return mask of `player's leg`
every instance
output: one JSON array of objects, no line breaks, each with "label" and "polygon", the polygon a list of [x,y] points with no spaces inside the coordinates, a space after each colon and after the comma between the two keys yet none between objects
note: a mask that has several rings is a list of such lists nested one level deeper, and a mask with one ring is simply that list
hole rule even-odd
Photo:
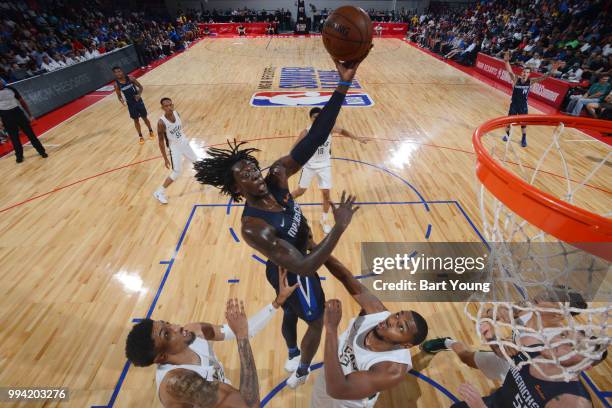
[{"label": "player's leg", "polygon": [[149,137],[152,141],[155,137],[151,124],[148,118],[148,113],[146,109],[146,107],[143,101],[141,100],[138,106],[138,111],[139,115],[143,120],[148,129],[149,133]]},{"label": "player's leg", "polygon": [[292,389],[294,389],[306,382],[310,373],[310,366],[319,346],[321,338],[323,326],[323,316],[321,316],[316,320],[307,322],[308,326],[307,330],[300,344],[301,352],[300,361],[298,367],[287,381],[287,386]]},{"label": "player's leg", "polygon": [[293,372],[297,369],[299,365],[301,352],[297,345],[297,328],[298,318],[291,308],[287,307],[284,310],[281,329],[283,337],[285,340],[288,350],[288,357],[285,363],[285,370],[289,372]]},{"label": "player's leg", "polygon": [[314,178],[315,172],[306,166],[301,169],[300,177],[298,183],[298,187],[295,191],[291,193],[293,198],[296,199],[305,193],[311,183],[313,176]]},{"label": "player's leg", "polygon": [[328,234],[331,230],[332,226],[328,224],[329,214],[330,206],[331,208],[330,190],[332,187],[332,179],[331,166],[327,166],[317,171],[318,185],[321,190],[323,201],[323,211],[321,221],[322,228],[325,234]]},{"label": "player's leg", "polygon": [[527,147],[526,129],[526,126],[521,126],[522,135],[521,142],[521,146],[523,147]]},{"label": "player's leg", "polygon": [[172,170],[171,174],[167,177],[162,185],[154,192],[154,196],[159,202],[163,204],[167,204],[168,202],[166,195],[166,188],[170,186],[180,175],[183,169],[182,162],[182,154],[180,149],[174,148],[168,148],[171,160]]},{"label": "player's leg", "polygon": [[138,134],[139,138],[139,142],[140,144],[144,144],[144,139],[142,135],[140,122],[138,117],[137,117],[133,119],[135,128]]}]

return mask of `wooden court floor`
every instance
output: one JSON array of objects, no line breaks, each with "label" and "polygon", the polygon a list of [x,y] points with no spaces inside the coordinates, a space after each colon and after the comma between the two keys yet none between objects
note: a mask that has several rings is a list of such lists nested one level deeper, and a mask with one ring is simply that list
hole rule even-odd
[{"label": "wooden court floor", "polygon": [[[212,188],[198,185],[189,169],[168,190],[169,205],[161,206],[151,195],[167,175],[155,140],[140,146],[125,108],[111,95],[42,136],[51,157],[42,161],[27,147],[25,162],[17,167],[12,156],[0,160],[0,210],[33,197],[39,197],[0,214],[0,386],[69,386],[71,402],[26,405],[83,407],[111,405],[117,407],[158,407],[153,368],[125,368],[124,345],[132,320],[146,316],[178,323],[197,321],[222,322],[225,300],[232,295],[244,299],[251,314],[273,299],[273,291],[264,278],[263,265],[253,258],[255,251],[233,238],[229,228],[239,232],[241,207],[226,207],[227,199]],[[375,104],[372,108],[343,108],[337,124],[371,140],[365,146],[340,137],[333,141],[334,198],[344,188],[365,202],[334,253],[358,274],[360,242],[374,241],[446,241],[477,241],[480,225],[471,134],[478,123],[506,114],[510,97],[396,39],[376,39],[374,49],[356,76]],[[307,108],[255,108],[248,105],[267,67],[276,70],[272,89],[277,90],[282,67],[334,68],[319,38],[256,38],[248,39],[207,39],[143,76],[144,98],[154,124],[160,115],[159,98],[171,97],[200,156],[206,147],[232,138],[251,141],[263,166],[288,152],[299,131],[308,125]],[[495,385],[447,352],[431,357],[413,349],[414,368],[456,396],[459,384],[470,381],[485,394]],[[263,397],[288,376],[282,368],[286,355],[279,314],[252,343]],[[388,303],[389,310],[416,309],[430,322],[430,337],[451,336],[475,345],[477,339],[460,303]],[[425,380],[409,375],[403,384],[382,396],[377,407],[442,407],[450,405],[449,397]],[[574,178],[580,180],[609,148],[579,132],[567,132],[566,157]],[[611,208],[612,171],[608,162],[580,193],[577,202],[603,213]],[[294,392],[284,388],[269,401],[268,407],[309,407],[311,381]],[[326,296],[343,300],[342,330],[359,309],[324,269]],[[239,384],[239,361],[234,342],[220,343],[214,348],[234,385]],[[546,145],[550,131],[529,128],[529,148],[521,154],[533,165]],[[304,207],[317,239],[321,239],[319,194],[313,187],[300,201],[316,205]],[[588,373],[600,390],[612,390],[610,360]],[[547,160],[542,182],[552,190],[561,189],[559,160]],[[322,360],[322,347],[314,361]]]}]

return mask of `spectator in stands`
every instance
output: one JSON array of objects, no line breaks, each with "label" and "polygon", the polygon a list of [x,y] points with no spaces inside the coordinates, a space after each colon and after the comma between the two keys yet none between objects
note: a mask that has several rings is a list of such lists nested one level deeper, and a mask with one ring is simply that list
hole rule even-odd
[{"label": "spectator in stands", "polygon": [[538,53],[534,53],[532,58],[526,61],[525,65],[530,67],[534,71],[538,71],[542,62],[542,61],[539,54]]},{"label": "spectator in stands", "polygon": [[49,56],[45,55],[44,57],[43,55],[41,67],[44,71],[49,72],[51,72],[61,68],[61,66],[54,60],[49,57]]},{"label": "spectator in stands", "polygon": [[612,92],[609,92],[602,102],[590,103],[586,105],[586,109],[591,116],[598,119],[612,120]]},{"label": "spectator in stands", "polygon": [[92,59],[99,57],[100,57],[100,52],[96,49],[94,45],[93,44],[88,47],[87,46],[87,51],[85,52],[85,56],[87,60]]},{"label": "spectator in stands", "polygon": [[585,94],[579,95],[572,95],[571,97],[565,113],[575,116],[579,116],[584,106],[590,103],[600,103],[610,91],[611,87],[608,75],[603,75],[597,83],[593,84]]},{"label": "spectator in stands", "polygon": [[237,27],[238,36],[246,36],[246,29],[242,23]]}]

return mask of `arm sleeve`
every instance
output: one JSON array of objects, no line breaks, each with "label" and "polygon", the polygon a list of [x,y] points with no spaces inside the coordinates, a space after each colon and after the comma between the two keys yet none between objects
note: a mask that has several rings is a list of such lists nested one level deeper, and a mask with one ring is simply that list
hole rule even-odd
[{"label": "arm sleeve", "polygon": [[317,151],[318,147],[324,144],[333,128],[341,107],[346,95],[340,92],[335,91],[313,124],[309,132],[290,152],[291,157],[298,163],[302,165],[306,164],[313,155]]},{"label": "arm sleeve", "polygon": [[[249,319],[248,323],[248,327],[249,337],[252,338],[266,326],[275,314],[276,310],[271,304],[269,304],[254,315]],[[225,336],[225,340],[231,340],[236,338],[235,334],[227,324],[223,324],[221,331]]]}]

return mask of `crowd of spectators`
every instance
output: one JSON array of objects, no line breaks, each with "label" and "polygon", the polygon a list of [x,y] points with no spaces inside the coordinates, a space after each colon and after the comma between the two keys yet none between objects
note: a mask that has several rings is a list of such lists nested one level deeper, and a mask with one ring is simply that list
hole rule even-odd
[{"label": "crowd of spectators", "polygon": [[132,12],[109,9],[102,0],[92,0],[79,2],[67,0],[48,0],[28,1],[19,0],[0,3],[0,78],[10,83],[47,72],[53,71],[94,58],[106,53],[133,43],[136,47],[141,66],[148,65],[152,60],[162,57],[182,48],[198,35],[197,25],[190,21],[172,21],[145,16],[144,12]]},{"label": "crowd of spectators", "polygon": [[262,22],[275,23],[279,30],[292,30],[292,13],[288,10],[281,8],[274,11],[248,9],[247,7],[240,9],[232,9],[218,10],[213,8],[212,10],[204,9],[199,10],[193,9],[189,9],[184,14],[187,19],[204,23],[239,23]]},{"label": "crowd of spectators", "polygon": [[[479,51],[500,58],[509,51],[511,63],[530,68],[535,72],[550,72],[555,61],[560,61],[560,67],[549,73],[554,77],[590,87],[604,79],[609,83],[609,77],[612,72],[612,19],[610,15],[611,2],[603,0],[486,0],[460,10],[443,9],[409,17],[409,38],[421,46],[446,57],[468,64],[473,64]],[[610,90],[608,85],[597,96],[597,104],[605,104],[606,97]],[[591,114],[596,115],[597,111],[590,109]]]}]

